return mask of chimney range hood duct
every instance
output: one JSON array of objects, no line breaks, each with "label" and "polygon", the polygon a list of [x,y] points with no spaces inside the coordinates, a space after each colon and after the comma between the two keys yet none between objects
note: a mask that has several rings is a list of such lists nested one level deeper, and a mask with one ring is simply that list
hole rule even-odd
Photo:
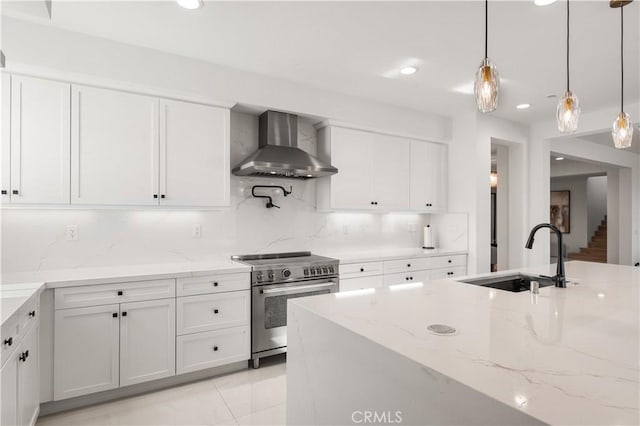
[{"label": "chimney range hood duct", "polygon": [[274,111],[267,111],[259,117],[259,149],[233,168],[232,173],[239,176],[252,176],[297,178],[306,179],[332,175],[337,173],[338,169],[320,160],[297,147],[297,116],[290,114]]}]

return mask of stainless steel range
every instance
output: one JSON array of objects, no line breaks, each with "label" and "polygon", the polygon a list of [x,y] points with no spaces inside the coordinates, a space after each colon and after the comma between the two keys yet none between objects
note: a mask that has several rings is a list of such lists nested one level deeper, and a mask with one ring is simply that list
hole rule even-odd
[{"label": "stainless steel range", "polygon": [[339,288],[339,260],[326,257],[313,255],[309,252],[292,252],[268,254],[232,256],[232,259],[250,265],[252,269],[251,275],[252,297],[252,363],[254,368],[258,368],[260,358],[280,353],[286,352],[287,338],[286,332],[287,316],[287,299],[337,292]]}]

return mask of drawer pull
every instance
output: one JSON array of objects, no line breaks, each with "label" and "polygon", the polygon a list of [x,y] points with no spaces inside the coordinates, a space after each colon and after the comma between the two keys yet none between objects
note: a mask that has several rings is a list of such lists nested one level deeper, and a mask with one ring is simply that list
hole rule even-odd
[{"label": "drawer pull", "polygon": [[218,346],[213,346],[213,351],[218,351]]},{"label": "drawer pull", "polygon": [[27,352],[23,352],[23,353],[19,355],[18,360],[19,358],[19,361],[25,362],[28,356],[28,350]]},{"label": "drawer pull", "polygon": [[217,309],[212,310],[214,311],[214,314],[218,314],[219,312],[219,310]]},{"label": "drawer pull", "polygon": [[124,295],[123,294],[123,291],[121,290],[119,291],[117,291],[117,295],[120,296]]},{"label": "drawer pull", "polygon": [[121,315],[124,317],[127,316],[127,312],[125,311],[123,312],[122,313]]},{"label": "drawer pull", "polygon": [[112,317],[115,318],[119,317],[118,316],[118,313],[112,313]]},{"label": "drawer pull", "polygon": [[36,312],[35,310],[31,311],[30,311],[28,315],[31,318],[35,318]]},{"label": "drawer pull", "polygon": [[452,263],[452,259],[451,261],[449,258],[448,263]]},{"label": "drawer pull", "polygon": [[12,346],[13,342],[13,338],[11,337],[7,338],[9,339],[4,339],[4,345],[11,346]]},{"label": "drawer pull", "polygon": [[364,272],[364,268],[360,268],[360,272]]},{"label": "drawer pull", "polygon": [[213,282],[213,286],[216,287],[219,285],[218,282]]}]

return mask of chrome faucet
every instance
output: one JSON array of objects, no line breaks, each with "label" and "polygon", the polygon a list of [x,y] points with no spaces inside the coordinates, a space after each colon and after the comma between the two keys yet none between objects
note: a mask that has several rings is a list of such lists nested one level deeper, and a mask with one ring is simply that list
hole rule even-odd
[{"label": "chrome faucet", "polygon": [[566,288],[566,280],[564,267],[563,244],[562,232],[555,226],[548,223],[542,223],[535,226],[531,231],[525,246],[525,248],[530,249],[532,248],[534,241],[534,236],[537,231],[542,228],[548,228],[556,233],[558,246],[558,257],[556,274],[553,278],[556,287]]}]

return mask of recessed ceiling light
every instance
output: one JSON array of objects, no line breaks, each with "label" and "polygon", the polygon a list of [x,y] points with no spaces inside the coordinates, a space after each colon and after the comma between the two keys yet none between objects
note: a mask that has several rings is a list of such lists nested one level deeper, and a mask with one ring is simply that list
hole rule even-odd
[{"label": "recessed ceiling light", "polygon": [[535,5],[540,6],[544,6],[549,5],[555,2],[557,0],[534,0]]},{"label": "recessed ceiling light", "polygon": [[555,157],[555,160],[560,161],[564,160],[564,157]]},{"label": "recessed ceiling light", "polygon": [[416,67],[412,66],[408,66],[400,69],[400,73],[404,75],[411,75],[417,72],[418,69]]},{"label": "recessed ceiling light", "polygon": [[204,4],[204,0],[176,0],[178,4],[182,7],[186,9],[192,10],[201,8]]},{"label": "recessed ceiling light", "polygon": [[526,109],[530,108],[531,105],[527,103],[522,103],[524,104],[520,104],[516,106],[516,108],[522,110],[522,109]]}]

